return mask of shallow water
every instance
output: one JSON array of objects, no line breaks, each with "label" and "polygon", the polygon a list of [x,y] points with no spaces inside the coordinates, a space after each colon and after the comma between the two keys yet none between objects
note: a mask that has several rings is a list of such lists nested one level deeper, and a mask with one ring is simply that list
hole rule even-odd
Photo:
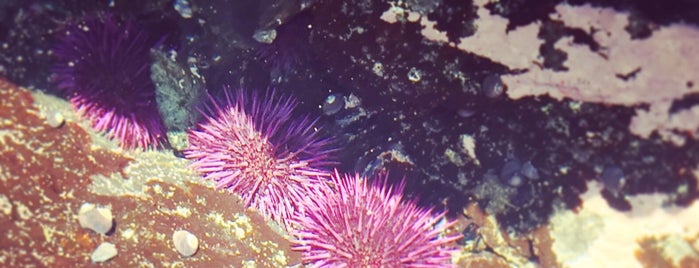
[{"label": "shallow water", "polygon": [[204,1],[94,2],[12,1],[0,4],[0,226],[0,266],[39,267],[107,266],[116,267],[275,267],[325,265],[404,267],[413,264],[498,267],[699,267],[699,207],[696,201],[699,191],[699,78],[692,55],[699,55],[699,5],[684,3],[651,6],[643,2],[571,6],[556,0],[549,5],[475,0],[463,3],[445,1],[359,2],[314,1],[275,3],[244,1],[208,3]]}]

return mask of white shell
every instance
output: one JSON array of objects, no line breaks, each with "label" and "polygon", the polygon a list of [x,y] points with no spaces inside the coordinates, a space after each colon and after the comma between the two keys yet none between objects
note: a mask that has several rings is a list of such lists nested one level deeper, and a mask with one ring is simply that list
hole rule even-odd
[{"label": "white shell", "polygon": [[64,123],[65,119],[61,112],[55,111],[57,112],[50,112],[46,117],[46,122],[50,127],[55,128],[61,127]]},{"label": "white shell", "polygon": [[97,262],[103,262],[107,261],[111,259],[117,255],[117,251],[115,245],[111,243],[105,242],[104,242],[98,246],[93,252],[91,256],[91,261],[96,263]]},{"label": "white shell", "polygon": [[192,256],[197,252],[198,248],[198,240],[196,236],[187,231],[179,230],[174,232],[172,237],[176,250],[182,255],[186,257]]},{"label": "white shell", "polygon": [[105,234],[111,230],[113,225],[113,216],[110,210],[106,208],[99,208],[92,204],[88,203],[84,203],[81,207],[78,214],[78,219],[81,227],[89,229],[101,234]]}]

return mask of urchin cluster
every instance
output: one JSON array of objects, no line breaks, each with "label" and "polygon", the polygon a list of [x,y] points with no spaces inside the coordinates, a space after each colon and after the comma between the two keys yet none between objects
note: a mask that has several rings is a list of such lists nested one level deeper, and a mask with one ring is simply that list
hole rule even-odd
[{"label": "urchin cluster", "polygon": [[304,199],[300,210],[291,221],[295,228],[294,235],[298,238],[294,242],[294,250],[303,251],[303,261],[316,267],[451,267],[451,253],[455,250],[447,245],[461,236],[440,236],[455,222],[440,222],[444,217],[444,212],[434,217],[431,210],[418,208],[414,203],[403,200],[401,193],[403,188],[402,184],[395,188],[388,187],[385,177],[372,185],[368,184],[367,179],[359,176],[341,175],[336,171],[328,182],[322,182],[317,186],[307,187],[308,197]]},{"label": "urchin cluster", "polygon": [[217,188],[226,188],[242,197],[246,206],[255,208],[259,213],[288,227],[287,222],[297,209],[297,202],[305,196],[304,185],[312,185],[330,174],[323,168],[333,163],[330,157],[333,150],[330,145],[330,140],[320,136],[314,127],[315,121],[305,117],[298,120],[292,118],[292,113],[297,104],[294,98],[282,96],[271,90],[261,97],[254,93],[249,96],[242,90],[238,90],[234,97],[225,89],[225,102],[219,104],[211,97],[212,104],[203,113],[207,114],[207,121],[199,125],[197,129],[189,131],[189,148],[184,152],[187,159],[193,160],[192,167],[207,179],[215,181]]},{"label": "urchin cluster", "polygon": [[70,25],[58,36],[57,44],[52,51],[57,61],[52,68],[58,89],[67,95],[72,105],[82,117],[88,119],[96,130],[106,132],[110,139],[116,139],[123,148],[139,148],[157,147],[166,143],[166,130],[159,115],[155,98],[155,87],[150,78],[150,49],[159,41],[150,36],[133,22],[120,20],[111,14],[88,18]]}]

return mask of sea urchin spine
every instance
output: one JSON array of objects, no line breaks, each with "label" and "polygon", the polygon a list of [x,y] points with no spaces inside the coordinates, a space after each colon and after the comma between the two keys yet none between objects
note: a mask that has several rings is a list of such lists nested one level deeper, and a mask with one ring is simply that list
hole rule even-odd
[{"label": "sea urchin spine", "polygon": [[155,88],[150,78],[150,50],[158,41],[132,22],[119,20],[112,15],[91,18],[69,25],[59,38],[53,50],[56,60],[53,70],[58,89],[67,95],[72,105],[82,117],[87,118],[91,123],[92,127],[99,131],[105,131],[110,139],[116,139],[123,148],[139,148],[157,147],[166,143],[166,131],[158,112],[155,100]]},{"label": "sea urchin spine", "polygon": [[209,118],[195,130],[189,132],[190,147],[185,151],[186,158],[193,160],[192,167],[207,179],[214,181],[218,188],[226,188],[243,198],[246,206],[254,208],[263,215],[288,227],[287,222],[297,209],[297,202],[305,196],[304,187],[316,183],[321,179],[330,175],[323,168],[333,163],[329,157],[333,150],[329,145],[329,140],[319,136],[313,125],[316,121],[305,118],[298,120],[292,118],[292,113],[296,106],[295,98],[279,96],[272,89],[263,97],[259,97],[255,94],[248,98],[243,90],[238,90],[234,99],[226,89],[226,101],[221,105],[211,98],[212,104],[204,114]]},{"label": "sea urchin spine", "polygon": [[413,203],[402,199],[403,183],[393,189],[387,186],[385,177],[372,185],[368,184],[367,179],[359,176],[341,175],[336,171],[329,182],[322,182],[317,186],[307,187],[308,196],[300,207],[302,208],[291,222],[296,230],[292,233],[297,237],[294,249],[303,252],[303,261],[315,267],[451,267],[451,255],[454,250],[447,245],[461,238],[457,236],[443,236],[444,231],[455,222],[441,222],[444,218],[444,213],[433,216],[431,210],[420,209]]}]

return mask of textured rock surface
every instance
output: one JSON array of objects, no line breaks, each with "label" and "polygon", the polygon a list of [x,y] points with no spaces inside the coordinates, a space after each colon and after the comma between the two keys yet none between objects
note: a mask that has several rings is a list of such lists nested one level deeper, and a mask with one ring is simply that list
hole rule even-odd
[{"label": "textured rock surface", "polygon": [[[427,206],[445,208],[464,222],[454,231],[468,234],[458,264],[489,267],[528,266],[558,267],[577,255],[594,266],[605,265],[591,253],[611,236],[606,228],[644,206],[636,198],[654,196],[664,200],[647,211],[678,218],[699,199],[699,144],[697,137],[699,98],[691,54],[696,52],[696,30],[699,23],[699,2],[678,0],[563,1],[485,0],[330,1],[315,0],[274,5],[267,1],[170,1],[94,1],[86,5],[65,1],[38,0],[34,1],[0,1],[0,72],[16,83],[53,93],[51,67],[53,35],[65,28],[65,22],[102,12],[113,12],[141,23],[152,35],[161,36],[168,63],[160,60],[164,75],[153,79],[173,87],[200,80],[215,99],[221,96],[221,86],[264,89],[270,86],[300,99],[299,112],[319,116],[320,131],[339,139],[339,171],[365,174],[389,172],[394,179],[407,179],[405,195]],[[8,239],[0,240],[3,265],[32,264],[60,267],[89,262],[89,254],[103,238],[119,247],[119,256],[104,264],[122,267],[145,266],[256,265],[273,267],[298,264],[298,256],[263,221],[199,182],[176,151],[121,151],[76,118],[69,107],[52,96],[33,92],[34,105],[27,91],[0,91],[0,226]],[[618,246],[617,259],[625,264],[661,267],[697,267],[693,252],[699,251],[697,234],[666,231],[643,235],[630,231],[620,235],[633,248]],[[118,221],[114,234],[104,238],[76,225],[75,213],[82,203],[111,204]],[[197,234],[201,246],[195,256],[184,258],[173,248],[170,233],[181,228]],[[182,132],[169,132],[174,149],[186,148]],[[253,38],[256,33],[277,33],[271,43],[262,45]],[[551,221],[586,224],[578,228],[550,228]],[[325,101],[329,95],[343,96],[345,107],[328,105]],[[65,123],[53,129],[50,115],[62,114]],[[575,214],[595,204],[601,212]],[[503,93],[492,77],[504,79]],[[173,111],[190,103],[173,103]],[[602,188],[594,188],[590,182],[603,182]],[[581,234],[580,238],[563,238],[572,233]],[[651,215],[637,216],[652,221]]]},{"label": "textured rock surface", "polygon": [[699,203],[686,208],[667,205],[667,197],[657,194],[637,196],[630,198],[633,209],[627,212],[619,212],[610,207],[599,194],[601,188],[599,184],[595,183],[589,186],[589,191],[583,195],[584,206],[578,212],[560,211],[552,218],[550,229],[553,242],[553,249],[559,263],[566,267],[588,267],[601,264],[617,267],[659,267],[654,264],[658,259],[670,265],[661,267],[694,267],[699,261],[699,250],[692,248],[691,243],[699,237],[699,227],[696,223],[699,218]]},{"label": "textured rock surface", "polygon": [[[107,242],[116,245],[119,255],[103,264],[109,267],[169,266],[207,266],[224,267],[230,265],[240,267],[249,262],[268,267],[279,267],[300,263],[300,254],[291,251],[288,240],[276,232],[257,214],[244,210],[242,204],[234,197],[222,191],[215,191],[212,185],[206,185],[187,168],[187,162],[166,151],[128,152],[118,148],[117,144],[93,132],[87,122],[80,122],[64,100],[19,88],[0,79],[0,229],[4,231],[0,246],[0,265],[10,267],[23,267],[28,265],[62,267],[84,266],[91,262],[91,254],[100,243]],[[99,204],[110,204],[117,221],[113,235],[102,236],[81,227],[76,220],[76,214],[84,202]],[[171,234],[178,228],[186,228],[192,232],[213,234],[199,238],[199,252],[191,258],[182,259],[172,245]],[[66,114],[66,124],[60,128],[51,128],[40,115],[43,109],[57,109]]]}]

